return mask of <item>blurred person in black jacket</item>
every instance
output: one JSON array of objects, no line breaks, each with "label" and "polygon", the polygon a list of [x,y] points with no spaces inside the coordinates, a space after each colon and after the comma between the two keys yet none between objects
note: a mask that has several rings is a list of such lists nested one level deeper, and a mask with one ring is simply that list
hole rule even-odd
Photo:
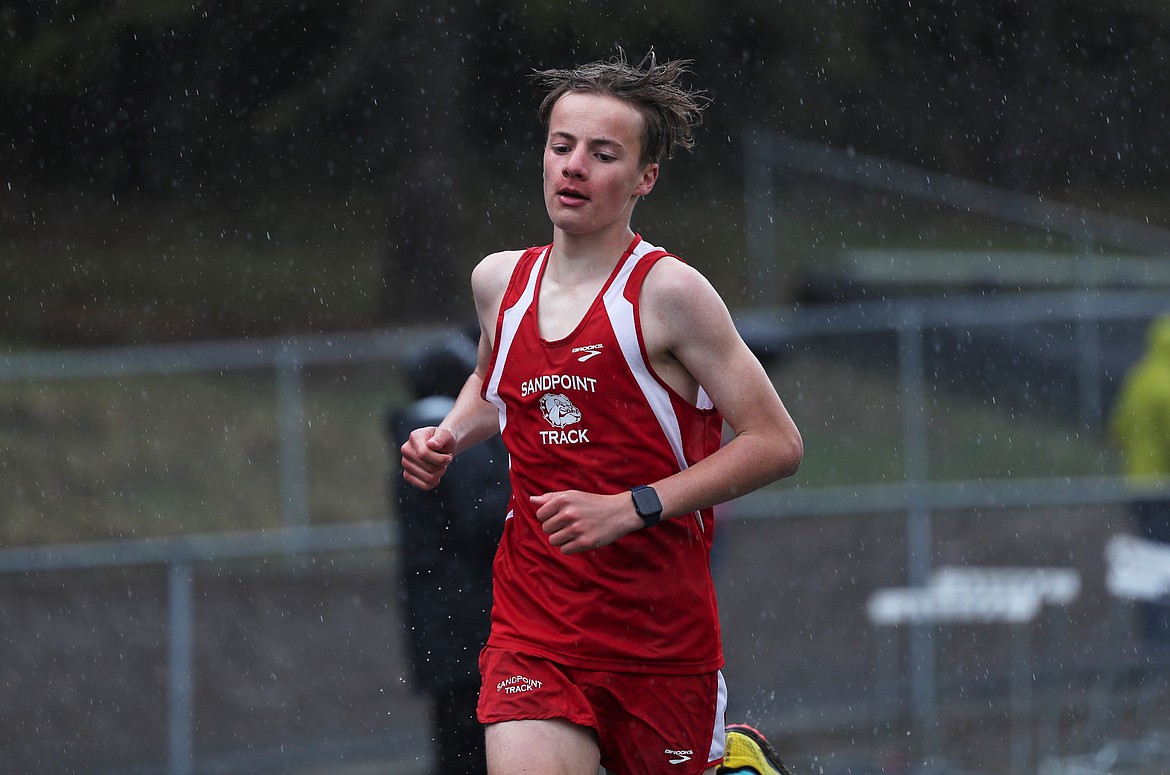
[{"label": "blurred person in black jacket", "polygon": [[[469,449],[453,461],[440,486],[427,492],[406,484],[400,475],[392,476],[391,494],[397,510],[400,545],[401,591],[413,689],[433,698],[433,728],[436,772],[485,775],[484,732],[475,715],[480,681],[477,659],[490,629],[492,562],[505,517],[509,495],[507,454],[498,435],[492,442]],[[389,416],[388,433],[397,449],[415,428],[437,424],[445,417],[476,362],[476,349],[470,340],[454,339],[420,348],[407,362],[406,380],[416,401]]]}]

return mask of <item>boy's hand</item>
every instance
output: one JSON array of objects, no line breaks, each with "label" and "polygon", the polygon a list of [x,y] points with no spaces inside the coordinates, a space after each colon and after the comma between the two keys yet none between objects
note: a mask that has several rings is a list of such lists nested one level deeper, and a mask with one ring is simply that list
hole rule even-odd
[{"label": "boy's hand", "polygon": [[404,480],[423,491],[433,489],[440,481],[452,459],[455,446],[455,439],[451,432],[445,429],[431,426],[414,430],[400,449]]},{"label": "boy's hand", "polygon": [[552,546],[560,548],[563,553],[572,554],[603,547],[645,525],[636,512],[629,492],[606,495],[593,494],[570,490],[530,497],[537,510],[536,515]]}]

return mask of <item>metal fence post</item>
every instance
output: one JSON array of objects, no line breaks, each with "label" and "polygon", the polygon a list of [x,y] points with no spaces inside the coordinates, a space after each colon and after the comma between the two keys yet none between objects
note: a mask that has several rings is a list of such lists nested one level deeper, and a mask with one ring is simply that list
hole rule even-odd
[{"label": "metal fence post", "polygon": [[[901,431],[903,465],[909,502],[906,522],[907,544],[907,575],[909,586],[924,586],[928,583],[933,562],[933,546],[931,516],[923,488],[929,474],[927,462],[929,452],[925,364],[923,349],[925,323],[922,311],[913,302],[900,305],[897,319],[899,388],[902,424]],[[910,699],[914,727],[925,760],[941,753],[939,727],[935,706],[936,684],[936,655],[932,627],[925,624],[913,624],[909,634]]]},{"label": "metal fence post", "polygon": [[278,461],[282,519],[284,527],[302,527],[308,524],[307,466],[304,424],[303,376],[301,364],[293,344],[287,341],[276,357],[277,424],[279,435]]},{"label": "metal fence post", "polygon": [[1079,416],[1084,428],[1090,430],[1101,427],[1104,411],[1101,378],[1102,349],[1101,345],[1100,322],[1096,313],[1099,291],[1096,280],[1095,253],[1087,244],[1078,251],[1077,265],[1085,267],[1085,287],[1079,299],[1075,325],[1079,410]]},{"label": "metal fence post", "polygon": [[193,771],[193,716],[194,634],[193,574],[190,562],[180,561],[169,565],[168,630],[168,775],[190,775]]},{"label": "metal fence post", "polygon": [[1033,692],[1034,673],[1031,623],[1024,622],[1011,625],[1011,658],[1010,699],[1011,715],[1010,772],[1014,775],[1025,775],[1032,771],[1032,762],[1034,749],[1033,734],[1035,723],[1035,712]]},{"label": "metal fence post", "polygon": [[773,178],[776,171],[771,155],[771,133],[761,133],[756,125],[748,124],[742,134],[742,154],[745,178],[744,197],[744,214],[749,270],[755,290],[755,303],[770,307],[778,303],[775,273],[776,247],[775,220],[779,212],[775,204]]}]

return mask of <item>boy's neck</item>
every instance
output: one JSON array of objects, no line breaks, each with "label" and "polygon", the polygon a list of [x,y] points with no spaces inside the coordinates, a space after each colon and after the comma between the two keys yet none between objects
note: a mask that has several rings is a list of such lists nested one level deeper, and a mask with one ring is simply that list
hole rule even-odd
[{"label": "boy's neck", "polygon": [[584,235],[571,235],[554,228],[553,246],[550,256],[550,265],[559,265],[563,269],[574,267],[584,270],[600,266],[611,267],[622,257],[636,235],[627,224],[625,228],[609,232]]}]

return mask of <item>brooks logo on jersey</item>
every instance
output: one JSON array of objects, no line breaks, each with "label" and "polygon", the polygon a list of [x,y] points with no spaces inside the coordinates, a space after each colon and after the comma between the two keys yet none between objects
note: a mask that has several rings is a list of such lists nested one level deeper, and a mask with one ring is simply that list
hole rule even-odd
[{"label": "brooks logo on jersey", "polygon": [[600,355],[604,345],[602,344],[595,344],[578,347],[572,349],[573,354],[582,353],[577,360],[583,363],[596,356]]}]

